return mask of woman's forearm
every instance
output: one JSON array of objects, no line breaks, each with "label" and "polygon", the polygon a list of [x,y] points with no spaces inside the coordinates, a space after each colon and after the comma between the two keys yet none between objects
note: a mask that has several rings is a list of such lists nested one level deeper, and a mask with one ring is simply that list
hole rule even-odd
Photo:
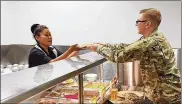
[{"label": "woman's forearm", "polygon": [[57,61],[64,59],[66,59],[73,51],[70,47],[68,50],[61,55],[56,58],[51,60],[49,63]]}]

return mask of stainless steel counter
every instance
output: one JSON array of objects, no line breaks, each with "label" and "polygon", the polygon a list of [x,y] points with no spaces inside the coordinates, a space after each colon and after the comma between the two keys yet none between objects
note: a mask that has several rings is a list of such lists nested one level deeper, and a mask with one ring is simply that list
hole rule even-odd
[{"label": "stainless steel counter", "polygon": [[22,101],[34,95],[51,87],[67,79],[75,76],[79,74],[84,72],[84,71],[88,70],[92,67],[94,67],[106,61],[107,60],[103,57],[94,52],[88,52],[90,53],[83,54],[78,57],[73,57],[70,59],[63,60],[56,62],[39,66],[31,68],[17,72],[4,75],[1,76],[1,103],[17,103]]}]

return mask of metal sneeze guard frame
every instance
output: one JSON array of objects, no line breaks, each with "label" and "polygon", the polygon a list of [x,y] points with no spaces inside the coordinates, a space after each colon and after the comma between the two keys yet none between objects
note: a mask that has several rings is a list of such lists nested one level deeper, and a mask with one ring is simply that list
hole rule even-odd
[{"label": "metal sneeze guard frame", "polygon": [[[1,76],[1,103],[18,103],[30,97],[48,89],[65,80],[75,76],[78,75],[79,87],[79,103],[83,103],[83,72],[88,70],[91,68],[103,63],[108,60],[103,57],[95,52],[91,52],[84,54],[80,55],[77,57],[72,57],[72,58],[59,61],[52,63],[30,68],[17,72],[4,75]],[[46,75],[50,77],[49,78],[39,83],[36,83],[34,78],[39,70],[39,75],[43,74],[44,77],[45,71],[49,71],[49,73],[47,74],[51,73],[51,75]]]}]

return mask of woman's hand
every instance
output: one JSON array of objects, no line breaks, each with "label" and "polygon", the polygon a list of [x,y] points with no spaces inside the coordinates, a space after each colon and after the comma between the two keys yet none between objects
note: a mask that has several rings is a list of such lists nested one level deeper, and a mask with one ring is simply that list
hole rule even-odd
[{"label": "woman's hand", "polygon": [[82,50],[90,49],[88,48],[92,45],[90,44],[85,44],[77,46]]},{"label": "woman's hand", "polygon": [[73,56],[78,56],[79,51],[74,51],[66,58],[75,57]]},{"label": "woman's hand", "polygon": [[78,44],[73,44],[75,45],[71,45],[69,48],[69,51],[70,49],[72,53],[74,51],[78,51],[82,50],[79,46],[78,48]]}]

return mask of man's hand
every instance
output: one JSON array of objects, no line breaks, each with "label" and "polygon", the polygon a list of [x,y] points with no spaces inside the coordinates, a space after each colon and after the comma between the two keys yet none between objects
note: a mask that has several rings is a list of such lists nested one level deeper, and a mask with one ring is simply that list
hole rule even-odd
[{"label": "man's hand", "polygon": [[87,44],[79,46],[79,48],[84,49],[88,49],[92,51],[96,51],[98,46],[101,46],[105,44],[98,43],[94,43],[92,44]]},{"label": "man's hand", "polygon": [[102,46],[103,45],[99,44],[94,43],[94,44],[89,45],[91,46],[86,47],[92,51],[96,51],[98,47],[98,46]]},{"label": "man's hand", "polygon": [[96,51],[98,46],[97,44],[93,44],[88,48],[92,51]]}]

